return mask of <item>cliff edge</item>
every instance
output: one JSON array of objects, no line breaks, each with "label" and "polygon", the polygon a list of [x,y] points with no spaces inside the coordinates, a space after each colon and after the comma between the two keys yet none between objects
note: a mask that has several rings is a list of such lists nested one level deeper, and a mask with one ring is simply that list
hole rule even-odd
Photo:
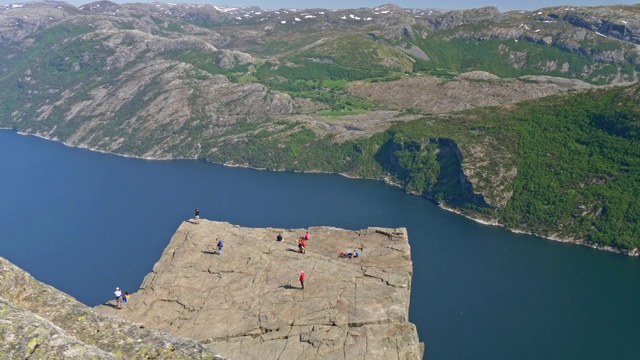
[{"label": "cliff edge", "polygon": [[108,315],[97,312],[64,293],[35,279],[23,270],[0,257],[0,339],[0,358],[5,359],[160,359],[199,359],[220,360],[227,359],[192,340],[164,333]]},{"label": "cliff edge", "polygon": [[[146,276],[138,292],[133,294],[123,310],[118,310],[107,304],[99,306],[97,310],[173,334],[191,338],[236,359],[268,358],[273,359],[422,359],[425,344],[419,342],[415,325],[408,321],[412,266],[406,229],[371,228],[355,231],[326,227],[302,229],[246,228],[222,222],[201,220],[199,224],[185,222],[180,226],[151,273]],[[308,229],[311,235],[305,255],[297,252],[297,240]],[[341,251],[358,249],[362,255],[353,259],[339,257]],[[224,240],[223,254],[217,254],[214,250],[217,237]],[[299,276],[301,269],[307,274],[304,289],[300,287]],[[276,241],[277,233],[282,233],[284,242]]]}]

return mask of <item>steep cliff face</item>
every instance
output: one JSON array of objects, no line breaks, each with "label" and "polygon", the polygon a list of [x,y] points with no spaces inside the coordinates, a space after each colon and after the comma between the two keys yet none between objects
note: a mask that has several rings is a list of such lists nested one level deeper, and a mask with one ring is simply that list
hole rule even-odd
[{"label": "steep cliff face", "polygon": [[0,291],[3,295],[0,299],[0,352],[2,358],[15,359],[160,359],[224,359],[226,358],[192,340],[167,334],[111,316],[99,313],[78,302],[74,298],[36,280],[24,271],[0,257]]},{"label": "steep cliff face", "polygon": [[[375,228],[353,231],[327,227],[310,228],[311,237],[305,254],[298,253],[296,242],[306,229],[243,228],[226,223],[201,220],[199,225],[186,222],[181,225],[154,268],[123,310],[118,311],[109,306],[98,306],[96,310],[178,335],[190,337],[219,350],[233,358],[328,359],[422,359],[424,345],[419,342],[415,327],[408,320],[412,265],[406,230]],[[339,258],[341,251],[361,251],[359,258]],[[215,254],[215,244],[218,237],[224,240],[223,254]],[[299,281],[301,269],[307,274],[303,290]],[[280,232],[284,238],[283,243],[275,240]]]}]

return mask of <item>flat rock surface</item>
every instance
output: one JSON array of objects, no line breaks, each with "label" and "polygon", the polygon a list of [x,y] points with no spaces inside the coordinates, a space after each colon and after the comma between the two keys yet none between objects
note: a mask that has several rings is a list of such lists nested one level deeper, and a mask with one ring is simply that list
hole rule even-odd
[{"label": "flat rock surface", "polygon": [[[96,309],[157,329],[196,340],[234,359],[422,359],[424,346],[419,342],[415,326],[408,321],[412,265],[406,229],[371,228],[355,231],[326,227],[303,229],[246,228],[222,222],[201,220],[199,225],[187,221],[180,226],[151,273],[147,275],[139,291],[133,294],[123,310],[118,310],[107,304]],[[305,255],[297,252],[297,241],[308,229],[311,235]],[[358,248],[362,254],[358,259],[339,258],[340,252]],[[224,239],[224,248],[220,256],[213,251],[217,237]],[[305,290],[300,287],[299,276],[301,269],[306,273]],[[279,231],[284,236],[284,242],[275,241]]]}]

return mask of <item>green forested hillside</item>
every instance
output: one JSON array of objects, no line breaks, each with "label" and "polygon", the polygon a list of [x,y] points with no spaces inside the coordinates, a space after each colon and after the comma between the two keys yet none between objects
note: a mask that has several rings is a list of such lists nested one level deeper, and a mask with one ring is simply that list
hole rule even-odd
[{"label": "green forested hillside", "polygon": [[[568,52],[553,46],[527,41],[519,41],[512,39],[489,39],[479,40],[471,38],[458,38],[448,39],[451,35],[444,32],[423,39],[419,39],[415,42],[429,55],[430,61],[417,60],[414,66],[414,71],[420,71],[437,74],[445,72],[456,74],[472,70],[483,70],[502,77],[516,77],[527,75],[547,74],[551,76],[578,78],[597,84],[608,84],[614,77],[621,76],[632,79],[636,70],[634,62],[637,57],[632,45],[605,38],[600,39],[592,45],[602,51],[618,51],[626,54],[625,63],[621,66],[612,62],[608,63],[599,63],[591,57],[586,57],[581,54]],[[513,55],[520,54],[520,58]],[[584,69],[591,69],[587,73]]]},{"label": "green forested hillside", "polygon": [[638,247],[640,242],[640,143],[637,136],[639,123],[637,101],[638,87],[598,92],[560,99],[546,107],[523,107],[513,116],[521,121],[518,130],[520,140],[518,150],[519,172],[514,183],[514,197],[499,216],[506,226],[525,225],[535,231],[547,234],[556,232],[565,236],[574,234],[600,244],[609,244],[628,249]]},{"label": "green forested hillside", "polygon": [[[640,125],[637,101],[640,87],[635,86],[561,96],[521,104],[509,109],[484,109],[454,114],[446,118],[427,117],[411,122],[397,124],[385,132],[367,139],[331,145],[331,138],[318,138],[310,129],[296,132],[285,141],[273,139],[268,132],[234,145],[218,144],[219,153],[209,160],[218,161],[228,160],[263,168],[297,170],[312,169],[371,177],[390,176],[409,191],[416,192],[458,208],[473,216],[496,220],[508,227],[533,232],[540,235],[582,239],[598,244],[629,250],[640,246]],[[485,156],[504,156],[518,168],[511,186],[512,194],[504,207],[489,206],[481,196],[472,194],[470,185],[460,181],[461,163],[455,153],[455,144],[472,144],[493,138],[498,146]],[[468,155],[461,151],[462,158]]]}]

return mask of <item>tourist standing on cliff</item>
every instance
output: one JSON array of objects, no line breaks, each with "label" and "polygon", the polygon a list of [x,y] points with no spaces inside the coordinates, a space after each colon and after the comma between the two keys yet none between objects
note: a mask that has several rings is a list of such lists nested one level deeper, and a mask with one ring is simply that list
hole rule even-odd
[{"label": "tourist standing on cliff", "polygon": [[305,274],[303,270],[300,271],[300,276],[299,280],[301,284],[301,289],[304,290],[304,288]]},{"label": "tourist standing on cliff", "polygon": [[199,216],[200,212],[198,208],[197,208],[194,210],[195,224],[199,224]]},{"label": "tourist standing on cliff", "polygon": [[218,238],[217,241],[216,245],[218,250],[217,254],[221,254],[222,249],[224,244],[222,239]]},{"label": "tourist standing on cliff", "polygon": [[307,231],[304,237],[304,238],[306,241],[310,240],[310,235],[309,231]]},{"label": "tourist standing on cliff", "polygon": [[114,293],[116,297],[116,308],[118,309],[122,309],[122,293],[119,288],[120,287],[116,287],[116,289]]}]

